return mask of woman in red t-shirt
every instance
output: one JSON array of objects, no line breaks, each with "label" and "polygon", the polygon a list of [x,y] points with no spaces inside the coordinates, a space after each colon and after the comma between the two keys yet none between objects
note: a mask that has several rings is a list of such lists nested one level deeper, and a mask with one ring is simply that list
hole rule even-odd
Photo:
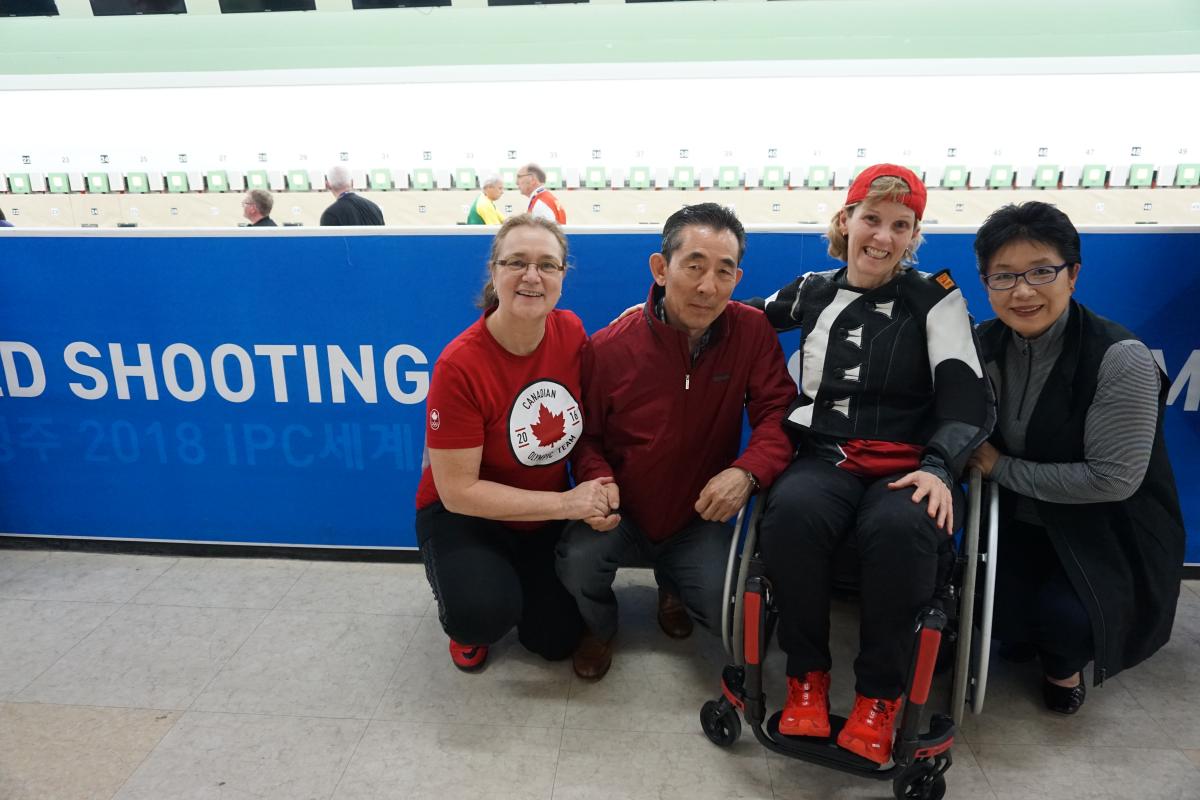
[{"label": "woman in red t-shirt", "polygon": [[438,603],[440,621],[449,638],[452,663],[466,671],[481,668],[490,646],[515,626],[522,646],[552,661],[571,655],[583,630],[578,608],[555,575],[554,548],[565,520],[588,519],[601,523],[619,504],[612,478],[596,479],[569,489],[567,458],[583,429],[580,403],[580,350],[587,337],[579,317],[555,307],[561,295],[567,256],[567,240],[557,224],[525,214],[506,220],[494,240],[488,264],[489,278],[480,300],[483,316],[446,346],[435,366],[427,401],[426,443],[429,457],[416,496],[416,530],[426,571]]}]

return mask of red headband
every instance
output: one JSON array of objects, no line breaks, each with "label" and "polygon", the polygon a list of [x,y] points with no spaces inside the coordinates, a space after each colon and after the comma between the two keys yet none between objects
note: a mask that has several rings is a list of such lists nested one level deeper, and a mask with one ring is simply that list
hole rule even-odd
[{"label": "red headband", "polygon": [[846,201],[847,206],[862,202],[867,196],[872,182],[881,177],[896,177],[908,185],[909,192],[896,200],[913,210],[919,222],[922,218],[927,199],[926,189],[920,178],[906,167],[885,163],[872,166],[862,171],[854,180],[849,189]]}]

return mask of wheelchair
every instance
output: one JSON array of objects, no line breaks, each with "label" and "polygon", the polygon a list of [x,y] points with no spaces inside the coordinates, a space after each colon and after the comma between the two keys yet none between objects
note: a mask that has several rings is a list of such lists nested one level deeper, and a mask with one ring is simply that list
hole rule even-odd
[{"label": "wheelchair", "polygon": [[[744,507],[738,517],[726,567],[725,592],[728,601],[722,621],[722,642],[731,662],[722,671],[721,697],[705,703],[700,712],[701,727],[711,742],[729,748],[741,737],[741,714],[761,745],[776,753],[864,777],[892,781],[894,796],[900,800],[939,800],[944,796],[954,737],[967,706],[976,714],[982,711],[985,694],[996,569],[999,492],[973,469],[968,481],[967,510],[960,546],[948,545],[934,596],[917,614],[912,631],[915,641],[907,682],[906,699],[893,745],[893,765],[885,768],[836,746],[836,738],[846,718],[830,714],[831,732],[829,739],[784,736],[777,731],[782,710],[768,717],[762,669],[777,615],[772,603],[772,589],[757,551],[757,536],[764,503],[761,498],[749,515]],[[935,671],[950,662],[954,658],[949,714],[931,713],[926,730],[921,730]],[[972,636],[976,624],[980,635]]]}]

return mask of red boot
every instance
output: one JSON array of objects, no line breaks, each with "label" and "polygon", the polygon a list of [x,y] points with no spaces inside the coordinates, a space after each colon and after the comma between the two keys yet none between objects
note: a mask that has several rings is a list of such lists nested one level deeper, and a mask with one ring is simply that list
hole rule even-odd
[{"label": "red boot", "polygon": [[881,765],[887,762],[891,757],[895,718],[904,699],[887,700],[865,697],[857,693],[851,714],[837,739],[838,746]]},{"label": "red boot", "polygon": [[801,679],[788,676],[787,682],[788,689],[787,698],[779,724],[779,732],[784,735],[795,736],[828,737],[830,732],[828,690],[830,685],[830,676],[828,672],[811,671]]}]

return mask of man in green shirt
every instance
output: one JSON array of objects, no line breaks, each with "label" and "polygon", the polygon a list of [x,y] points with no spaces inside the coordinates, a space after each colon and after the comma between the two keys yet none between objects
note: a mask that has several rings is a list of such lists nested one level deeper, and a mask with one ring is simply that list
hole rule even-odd
[{"label": "man in green shirt", "polygon": [[467,224],[479,224],[498,225],[502,224],[503,220],[494,203],[503,194],[503,185],[500,177],[489,177],[484,181],[481,192],[472,205],[468,214]]}]

